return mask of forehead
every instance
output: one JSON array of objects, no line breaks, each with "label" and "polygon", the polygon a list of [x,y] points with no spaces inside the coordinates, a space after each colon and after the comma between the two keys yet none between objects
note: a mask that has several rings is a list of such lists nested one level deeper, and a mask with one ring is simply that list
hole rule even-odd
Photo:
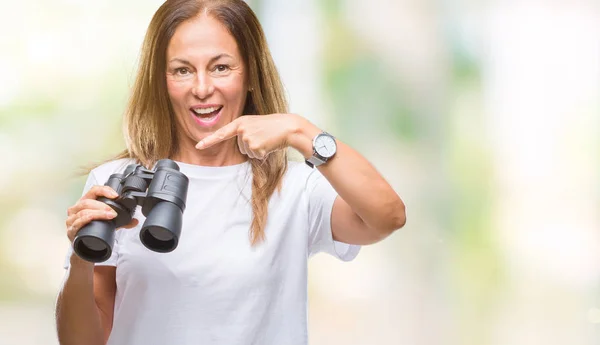
[{"label": "forehead", "polygon": [[167,58],[180,57],[184,56],[190,59],[197,58],[208,58],[222,53],[226,53],[235,57],[239,57],[239,53],[236,41],[222,23],[212,17],[204,14],[183,22],[179,25],[169,43],[167,50]]}]

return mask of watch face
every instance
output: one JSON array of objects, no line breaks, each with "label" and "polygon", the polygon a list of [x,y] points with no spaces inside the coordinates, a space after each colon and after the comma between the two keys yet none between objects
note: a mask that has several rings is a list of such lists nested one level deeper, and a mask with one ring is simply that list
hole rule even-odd
[{"label": "watch face", "polygon": [[337,148],[334,138],[328,135],[319,135],[315,140],[315,149],[317,153],[323,157],[328,158],[332,157],[335,153]]}]

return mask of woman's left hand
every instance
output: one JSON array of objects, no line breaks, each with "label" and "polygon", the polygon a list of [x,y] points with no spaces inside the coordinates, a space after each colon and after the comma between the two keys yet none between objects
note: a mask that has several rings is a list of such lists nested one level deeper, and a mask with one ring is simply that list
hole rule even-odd
[{"label": "woman's left hand", "polygon": [[251,158],[263,159],[272,152],[292,145],[291,140],[292,136],[298,132],[300,128],[308,126],[314,127],[314,131],[319,132],[318,128],[300,116],[293,114],[272,114],[270,115],[243,115],[209,135],[199,142],[196,146],[197,149],[204,149],[236,136],[240,152],[247,155]]}]

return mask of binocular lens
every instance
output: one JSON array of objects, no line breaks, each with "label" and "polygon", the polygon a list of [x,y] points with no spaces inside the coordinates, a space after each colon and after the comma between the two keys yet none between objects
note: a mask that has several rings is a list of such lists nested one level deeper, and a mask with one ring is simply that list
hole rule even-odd
[{"label": "binocular lens", "polygon": [[112,246],[108,244],[114,242],[114,222],[97,221],[95,220],[90,222],[87,226],[81,229],[78,233],[73,243],[74,251],[82,258],[90,262],[102,262],[108,260],[112,252]]},{"label": "binocular lens", "polygon": [[143,244],[148,248],[154,251],[159,252],[169,252],[176,248],[176,242],[172,233],[164,228],[152,227],[142,230],[140,234],[140,238]]},{"label": "binocular lens", "polygon": [[148,232],[155,238],[160,241],[168,241],[173,240],[173,234],[169,231],[165,229],[156,227],[148,228]]},{"label": "binocular lens", "polygon": [[89,237],[87,238],[81,238],[76,250],[79,256],[91,262],[100,262],[104,261],[104,258],[110,257],[109,252],[107,245],[103,242],[95,238]]},{"label": "binocular lens", "polygon": [[164,253],[172,251],[177,247],[179,236],[181,232],[182,222],[182,211],[177,205],[169,202],[158,202],[146,219],[140,233],[140,240],[146,247],[154,251]]},{"label": "binocular lens", "polygon": [[106,251],[106,243],[97,238],[91,237],[87,237],[89,238],[82,238],[81,241],[83,246],[87,247],[88,250],[96,252]]}]

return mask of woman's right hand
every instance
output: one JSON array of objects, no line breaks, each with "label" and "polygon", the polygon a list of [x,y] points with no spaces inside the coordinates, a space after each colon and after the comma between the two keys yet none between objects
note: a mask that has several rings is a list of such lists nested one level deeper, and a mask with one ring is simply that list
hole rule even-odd
[{"label": "woman's right hand", "polygon": [[[67,210],[68,217],[66,221],[67,231],[67,236],[72,244],[78,231],[93,220],[110,220],[116,217],[117,213],[109,206],[102,202],[97,200],[98,197],[105,197],[113,200],[119,196],[111,187],[107,186],[95,185],[83,196],[78,201],[78,202]],[[138,220],[133,218],[131,222],[120,228],[133,228],[138,224]]]}]

